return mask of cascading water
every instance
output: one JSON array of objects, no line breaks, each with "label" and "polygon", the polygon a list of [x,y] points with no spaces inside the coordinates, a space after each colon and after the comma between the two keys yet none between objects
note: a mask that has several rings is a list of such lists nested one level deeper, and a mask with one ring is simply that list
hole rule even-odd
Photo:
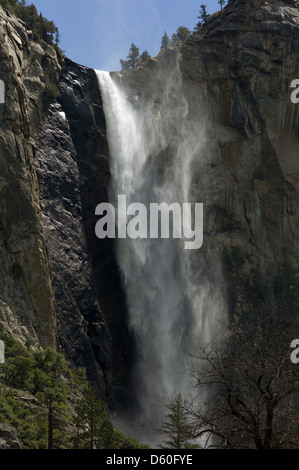
[{"label": "cascading water", "polygon": [[[135,333],[138,350],[138,364],[135,373],[135,381],[138,392],[140,410],[139,423],[155,424],[161,420],[161,405],[159,397],[166,398],[191,392],[191,382],[188,374],[191,364],[190,349],[211,339],[218,327],[217,319],[224,314],[223,300],[215,287],[212,293],[210,281],[204,275],[204,260],[201,264],[201,251],[185,250],[183,239],[126,239],[117,240],[117,257],[126,288],[130,325]],[[167,75],[161,71],[155,71],[145,87],[122,86],[119,78],[113,80],[109,72],[97,71],[106,119],[111,162],[112,183],[110,201],[117,206],[117,195],[126,195],[128,204],[138,202],[147,206],[151,203],[195,202],[193,193],[194,177],[202,164],[206,140],[205,121],[203,104],[199,95],[191,100],[184,90],[178,55]]]}]

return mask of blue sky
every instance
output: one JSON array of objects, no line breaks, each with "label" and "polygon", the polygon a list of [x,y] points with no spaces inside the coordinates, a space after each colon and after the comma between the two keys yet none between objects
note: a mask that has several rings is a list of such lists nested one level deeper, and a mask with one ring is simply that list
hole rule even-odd
[{"label": "blue sky", "polygon": [[88,0],[84,2],[80,0],[32,0],[39,12],[49,19],[54,21],[60,30],[61,38],[61,47],[69,58],[76,62],[93,68],[110,71],[120,69],[119,59],[125,59],[133,42],[140,48],[140,53],[146,50],[154,57],[159,51],[162,37],[165,30],[171,36],[179,26],[186,26],[192,30],[197,22],[197,18],[201,3],[206,3],[209,14],[219,10],[218,0],[198,1],[192,0]]}]

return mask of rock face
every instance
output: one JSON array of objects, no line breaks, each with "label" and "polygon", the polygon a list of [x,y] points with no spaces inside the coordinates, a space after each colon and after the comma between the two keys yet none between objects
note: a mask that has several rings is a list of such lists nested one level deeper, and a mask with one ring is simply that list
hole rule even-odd
[{"label": "rock face", "polygon": [[22,444],[17,432],[17,431],[12,425],[4,423],[0,423],[0,449],[3,450],[13,450],[22,449]]},{"label": "rock face", "polygon": [[55,310],[50,271],[41,222],[41,214],[38,184],[34,165],[35,157],[35,138],[38,132],[38,125],[45,115],[44,97],[48,86],[57,80],[60,69],[54,50],[45,43],[37,44],[29,39],[26,26],[0,7],[0,59],[1,63],[0,76],[5,85],[5,104],[0,104],[0,257],[1,261],[0,280],[0,328],[24,341],[30,337],[36,345],[57,347]]},{"label": "rock face", "polygon": [[59,104],[51,106],[41,137],[41,142],[36,155],[36,162],[40,191],[40,198],[43,215],[42,220],[45,238],[47,244],[54,288],[56,305],[58,334],[62,350],[72,364],[85,367],[89,378],[104,392],[109,383],[111,338],[103,318],[95,292],[95,284],[92,266],[90,261],[82,219],[82,213],[79,174],[77,162],[77,155],[71,138],[69,124]]},{"label": "rock face", "polygon": [[[97,221],[95,209],[99,203],[109,201],[110,174],[109,165],[109,153],[106,135],[106,125],[102,105],[102,101],[96,76],[93,70],[83,67],[68,60],[66,69],[62,75],[59,84],[61,108],[64,112],[70,128],[70,134],[76,154],[77,181],[82,211],[80,216],[85,238],[85,252],[90,261],[92,274],[89,278],[93,285],[94,292],[100,308],[101,314],[97,308],[90,311],[87,332],[92,349],[103,371],[109,404],[114,401],[125,400],[125,394],[122,387],[118,393],[119,385],[125,386],[134,349],[134,342],[128,330],[126,304],[114,251],[114,241],[106,239],[100,242],[95,235],[95,226]],[[57,318],[62,318],[59,312]],[[57,158],[61,158],[58,151]],[[85,295],[81,299],[86,301]]]},{"label": "rock face", "polygon": [[208,111],[210,142],[216,143],[213,150],[210,144],[206,144],[211,151],[210,166],[203,175],[195,175],[194,183],[199,189],[202,181],[211,182],[206,232],[213,244],[229,249],[239,245],[246,254],[245,270],[260,274],[271,283],[279,268],[279,260],[283,246],[299,254],[298,236],[299,224],[298,210],[299,168],[298,151],[299,107],[291,102],[291,82],[298,77],[299,41],[299,12],[295,1],[284,2],[252,0],[241,1],[233,0],[215,19],[202,35],[196,35],[182,46],[182,68],[187,87],[193,93],[204,89]]},{"label": "rock face", "polygon": [[[112,243],[98,244],[94,233],[95,219],[95,208],[100,202],[108,200],[109,174],[108,149],[105,134],[105,120],[101,105],[101,96],[94,71],[68,61],[62,75],[55,50],[42,41],[38,44],[32,41],[25,24],[0,7],[0,56],[1,60],[0,79],[5,83],[5,103],[0,105],[1,128],[0,133],[0,251],[1,264],[0,283],[0,328],[23,342],[30,338],[35,346],[51,346],[62,350],[72,364],[85,367],[89,378],[104,398],[112,405],[111,386],[115,392],[118,388],[111,383],[111,378],[125,384],[125,378],[116,379],[117,375],[125,376],[130,346],[126,323],[126,309],[113,249]],[[52,91],[60,78],[60,105],[54,105],[48,110]]]},{"label": "rock face", "polygon": [[[126,400],[127,378],[134,356],[134,341],[128,330],[126,302],[115,257],[114,243],[110,239],[100,242],[95,236],[95,208],[99,203],[108,201],[110,178],[105,118],[95,71],[67,60],[62,74],[54,51],[48,44],[31,42],[25,25],[0,7],[0,78],[5,84],[5,104],[0,104],[0,328],[23,341],[30,337],[36,345],[60,347],[72,363],[86,366],[89,377],[109,403]],[[299,78],[299,14],[296,1],[231,0],[223,11],[213,16],[209,24],[179,47],[183,89],[189,104],[188,115],[191,123],[197,112],[198,96],[202,99],[206,132],[204,165],[194,163],[192,185],[194,199],[205,204],[205,250],[218,253],[224,257],[236,248],[245,253],[242,267],[250,286],[258,275],[271,284],[278,271],[282,247],[287,247],[299,254],[299,162],[297,157],[299,120],[298,106],[290,101],[292,79]],[[154,94],[157,100],[170,71],[176,51],[168,50],[133,72],[117,76],[132,97],[136,91],[150,100]],[[233,275],[227,282],[237,286],[232,296],[232,308],[248,299]],[[59,81],[60,99],[46,111],[50,85]]]}]

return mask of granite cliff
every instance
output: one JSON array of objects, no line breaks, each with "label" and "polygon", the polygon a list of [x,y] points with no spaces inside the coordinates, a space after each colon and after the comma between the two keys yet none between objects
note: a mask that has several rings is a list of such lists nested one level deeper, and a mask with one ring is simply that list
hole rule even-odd
[{"label": "granite cliff", "polygon": [[[50,345],[61,349],[72,363],[86,366],[89,377],[109,403],[125,401],[130,390],[127,380],[134,355],[134,341],[128,329],[126,301],[116,260],[113,240],[99,241],[94,234],[96,219],[94,212],[97,204],[107,201],[110,181],[109,154],[101,95],[94,71],[67,59],[61,70],[55,51],[45,43],[33,43],[25,25],[0,7],[0,77],[5,83],[5,104],[0,104],[0,260],[0,328],[25,342],[29,338],[42,347]],[[206,117],[205,166],[194,166],[192,183],[194,199],[206,205],[205,251],[212,256],[216,250],[223,259],[231,312],[251,302],[258,283],[261,295],[273,296],[273,287],[281,265],[282,249],[287,247],[298,256],[299,204],[299,165],[297,156],[299,120],[298,106],[290,101],[292,79],[299,78],[299,12],[295,1],[232,0],[222,12],[215,15],[201,32],[193,34],[185,43],[158,55],[136,70],[112,76],[126,89],[128,96],[142,95],[145,100],[158,99],[172,62],[179,56],[184,92],[188,96],[190,124],[196,109],[196,96],[203,100]],[[58,85],[60,97],[48,108],[52,84]],[[167,155],[161,155],[160,166],[167,165]]]},{"label": "granite cliff", "polygon": [[44,97],[48,86],[58,80],[60,69],[55,52],[45,44],[37,44],[31,41],[26,26],[0,7],[1,21],[0,42],[1,78],[5,85],[5,104],[1,104],[1,152],[1,213],[0,217],[1,237],[1,328],[25,341],[29,337],[37,344],[44,346],[57,346],[55,303],[51,279],[51,274],[41,221],[41,211],[38,184],[35,167],[35,139],[39,124],[47,116]]}]

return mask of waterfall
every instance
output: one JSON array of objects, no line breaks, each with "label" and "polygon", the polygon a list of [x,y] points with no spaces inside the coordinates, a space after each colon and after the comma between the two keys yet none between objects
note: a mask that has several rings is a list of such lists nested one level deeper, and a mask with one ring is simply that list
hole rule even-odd
[{"label": "waterfall", "polygon": [[[130,327],[135,333],[138,350],[138,362],[135,377],[141,411],[140,422],[153,423],[160,421],[162,408],[159,398],[163,399],[189,393],[192,389],[189,371],[191,364],[190,351],[196,346],[210,340],[216,334],[218,316],[223,316],[224,306],[218,291],[204,275],[205,263],[201,250],[185,250],[183,240],[177,239],[117,239],[117,258],[126,288]],[[140,202],[147,206],[151,203],[166,203],[205,202],[200,200],[194,201],[194,179],[206,158],[206,121],[201,97],[197,95],[190,98],[190,94],[184,87],[179,58],[175,57],[172,68],[166,71],[155,70],[144,85],[122,84],[122,79],[107,72],[97,71],[106,119],[108,140],[111,160],[110,164],[112,180],[110,202],[116,204],[118,195],[126,195],[127,203]]]}]

